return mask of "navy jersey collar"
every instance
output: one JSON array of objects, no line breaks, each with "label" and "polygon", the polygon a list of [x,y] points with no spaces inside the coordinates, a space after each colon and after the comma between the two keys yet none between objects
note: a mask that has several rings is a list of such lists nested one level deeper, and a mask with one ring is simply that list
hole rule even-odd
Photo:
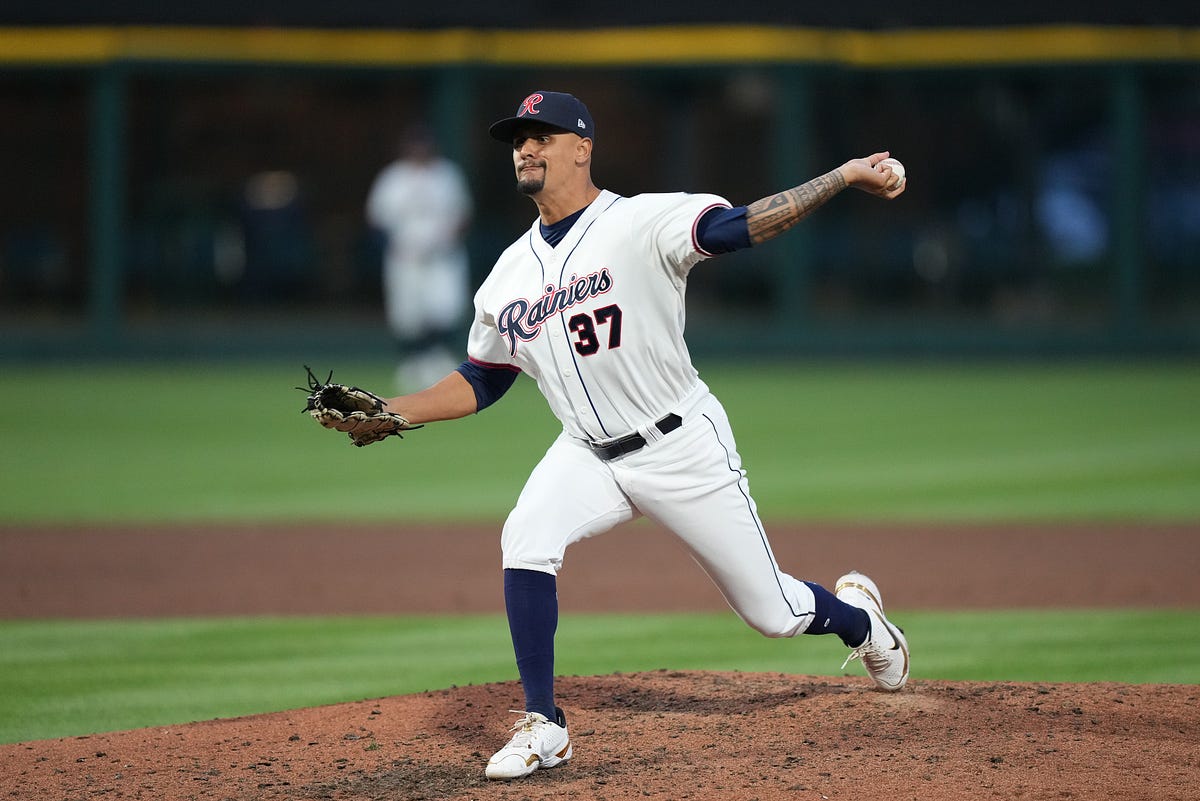
[{"label": "navy jersey collar", "polygon": [[552,247],[556,246],[567,234],[584,213],[590,206],[585,207],[555,223],[548,226],[539,222],[540,233],[544,241]]}]

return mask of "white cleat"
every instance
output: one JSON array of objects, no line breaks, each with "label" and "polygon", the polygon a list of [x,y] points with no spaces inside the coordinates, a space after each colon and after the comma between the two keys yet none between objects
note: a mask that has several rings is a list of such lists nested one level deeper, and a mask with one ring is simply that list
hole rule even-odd
[{"label": "white cleat", "polygon": [[874,582],[866,576],[852,571],[838,580],[835,590],[836,597],[847,604],[863,609],[868,613],[871,625],[867,638],[863,644],[853,649],[843,664],[843,670],[853,659],[861,659],[868,673],[879,689],[893,693],[903,688],[909,675],[909,651],[906,639],[902,631],[890,623],[884,615],[880,593]]},{"label": "white cleat", "polygon": [[539,768],[552,768],[569,760],[573,754],[564,714],[561,709],[556,707],[556,721],[551,721],[540,713],[526,712],[512,727],[513,735],[508,744],[493,755],[488,762],[485,773],[488,779],[513,779],[528,775]]}]

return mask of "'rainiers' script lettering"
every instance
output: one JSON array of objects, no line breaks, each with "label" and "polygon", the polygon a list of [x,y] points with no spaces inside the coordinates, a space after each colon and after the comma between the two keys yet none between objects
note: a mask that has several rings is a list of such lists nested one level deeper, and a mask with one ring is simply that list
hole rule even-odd
[{"label": "'rainiers' script lettering", "polygon": [[518,341],[530,342],[538,336],[544,323],[554,315],[607,292],[613,287],[613,278],[606,267],[598,271],[579,277],[572,275],[564,286],[558,287],[547,284],[543,295],[533,301],[521,298],[513,300],[504,306],[497,317],[497,331],[508,339],[511,355],[516,355]]}]

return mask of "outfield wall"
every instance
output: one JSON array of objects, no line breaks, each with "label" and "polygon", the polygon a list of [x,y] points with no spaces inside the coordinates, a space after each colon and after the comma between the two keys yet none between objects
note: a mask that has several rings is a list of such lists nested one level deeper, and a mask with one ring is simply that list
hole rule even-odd
[{"label": "outfield wall", "polygon": [[[1162,20],[1038,21],[1013,26],[966,20],[958,27],[667,24],[527,30],[485,27],[298,28],[302,15],[273,25],[19,24],[0,27],[0,172],[8,181],[0,197],[0,355],[30,358],[76,355],[305,352],[321,346],[390,352],[379,296],[380,239],[363,221],[362,206],[373,175],[393,156],[398,131],[417,116],[437,126],[447,152],[467,166],[479,211],[469,242],[476,281],[485,274],[496,252],[527,227],[533,208],[513,192],[507,153],[483,132],[532,88],[573,90],[588,102],[598,120],[597,181],[617,191],[714,191],[742,204],[830,169],[848,158],[888,147],[908,165],[912,188],[888,206],[852,192],[785,237],[696,271],[689,293],[691,338],[697,349],[730,353],[1197,354],[1200,339],[1200,29],[1181,12]],[[255,208],[249,188],[265,175],[287,175],[297,188],[290,204]],[[0,18],[0,23],[46,21],[27,16]]]}]

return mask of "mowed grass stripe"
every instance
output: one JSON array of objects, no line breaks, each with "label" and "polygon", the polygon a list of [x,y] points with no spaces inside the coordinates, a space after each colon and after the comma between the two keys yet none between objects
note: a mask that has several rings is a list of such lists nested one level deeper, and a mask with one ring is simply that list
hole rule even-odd
[{"label": "mowed grass stripe", "polygon": [[[1200,519],[1200,370],[1191,362],[1156,365],[919,365],[889,364],[704,366],[702,374],[729,409],[759,509],[765,518],[814,519]],[[368,448],[354,449],[341,435],[321,430],[303,415],[300,365],[237,363],[189,366],[155,365],[10,366],[0,376],[0,393],[15,399],[33,385],[45,396],[89,398],[88,412],[48,424],[24,414],[0,415],[0,469],[6,481],[0,507],[0,523],[294,520],[501,521],[559,428],[530,380],[524,377],[500,403],[479,415],[426,428]],[[336,378],[389,393],[388,365],[337,365]]]},{"label": "mowed grass stripe", "polygon": [[[247,618],[116,621],[0,621],[0,742],[14,742],[226,717],[517,679],[506,624],[500,614],[454,617]],[[893,620],[904,628],[913,647],[912,679],[1069,682],[1200,683],[1200,616],[1185,610],[1027,610],[965,613],[889,610]],[[835,637],[763,638],[728,613],[636,615],[567,614],[561,618],[557,643],[559,675],[591,675],[659,669],[776,672],[798,675],[839,676],[846,650]],[[520,703],[518,686],[512,683],[513,703]]]}]

